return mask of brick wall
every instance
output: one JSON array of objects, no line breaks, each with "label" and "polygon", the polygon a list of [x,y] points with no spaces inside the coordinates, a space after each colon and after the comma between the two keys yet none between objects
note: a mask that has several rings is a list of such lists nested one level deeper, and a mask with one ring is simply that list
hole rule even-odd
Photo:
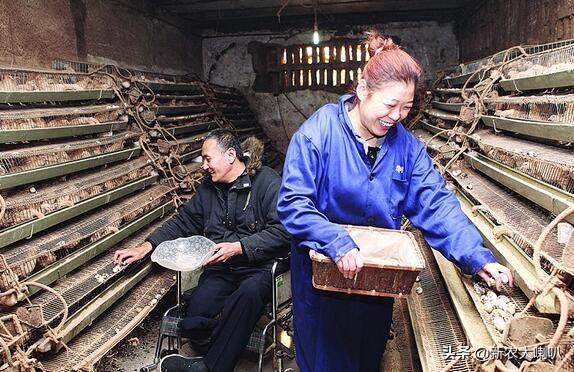
[{"label": "brick wall", "polygon": [[467,61],[483,57],[519,44],[536,44],[574,38],[574,0],[483,0],[464,9],[455,26],[455,33],[459,41],[461,61]]},{"label": "brick wall", "polygon": [[115,63],[128,67],[172,73],[202,72],[201,52],[202,48],[201,38],[193,36],[187,31],[165,21],[147,14],[142,9],[146,5],[151,8],[150,0],[141,0],[128,2],[129,7],[120,1],[104,0],[29,0],[25,1],[0,1],[0,64],[7,65],[49,67],[53,59],[59,58],[99,63]]}]

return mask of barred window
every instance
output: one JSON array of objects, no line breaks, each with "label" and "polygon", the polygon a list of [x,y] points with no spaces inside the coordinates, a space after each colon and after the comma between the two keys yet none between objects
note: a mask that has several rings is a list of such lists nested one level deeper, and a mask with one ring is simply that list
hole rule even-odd
[{"label": "barred window", "polygon": [[348,89],[354,81],[360,77],[361,69],[369,58],[367,46],[360,43],[360,40],[339,40],[318,45],[275,46],[269,49],[267,71],[272,77],[273,92],[278,93],[305,89],[320,90],[327,90],[339,93]]}]

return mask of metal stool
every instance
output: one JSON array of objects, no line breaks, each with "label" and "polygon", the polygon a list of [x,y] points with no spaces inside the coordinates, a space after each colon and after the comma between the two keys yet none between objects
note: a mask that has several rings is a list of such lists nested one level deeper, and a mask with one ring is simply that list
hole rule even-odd
[{"label": "metal stool", "polygon": [[[277,259],[274,263],[271,270],[273,283],[272,288],[272,299],[271,303],[267,305],[265,316],[269,320],[262,330],[257,328],[253,331],[246,349],[254,352],[259,355],[257,372],[262,372],[264,357],[270,353],[272,353],[274,371],[283,372],[283,359],[286,357],[290,359],[294,359],[294,352],[279,342],[277,336],[281,330],[285,330],[291,337],[292,331],[289,326],[292,314],[290,270],[280,274],[277,269],[281,262],[288,263],[289,257]],[[271,331],[271,335],[267,334]]]},{"label": "metal stool", "polygon": [[[265,316],[268,321],[263,328],[256,326],[245,349],[258,354],[258,372],[262,372],[263,358],[272,351],[274,370],[279,372],[283,371],[283,358],[288,356],[291,360],[294,356],[292,352],[277,341],[277,335],[281,329],[285,329],[288,322],[291,317],[291,304],[290,275],[289,271],[279,274],[277,270],[279,263],[283,261],[288,261],[289,257],[275,260],[271,270],[273,283],[272,288],[272,301],[266,307]],[[177,305],[169,309],[164,314],[160,326],[153,363],[140,368],[140,372],[148,372],[158,367],[163,351],[162,347],[166,337],[168,344],[166,350],[177,352],[181,347],[182,332],[177,325],[183,316],[183,309],[181,305],[181,273],[177,272]]]},{"label": "metal stool", "polygon": [[150,364],[140,368],[140,372],[148,372],[157,368],[162,355],[162,346],[165,339],[167,338],[168,344],[168,350],[177,352],[181,347],[181,333],[178,324],[181,319],[182,312],[181,303],[181,272],[177,272],[176,280],[177,290],[176,295],[177,301],[177,305],[170,308],[163,315],[159,330],[153,362]]}]

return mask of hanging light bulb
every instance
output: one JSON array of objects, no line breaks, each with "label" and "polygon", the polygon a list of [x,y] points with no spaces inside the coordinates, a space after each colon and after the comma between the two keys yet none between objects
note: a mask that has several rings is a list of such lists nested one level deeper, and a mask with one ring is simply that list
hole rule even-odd
[{"label": "hanging light bulb", "polygon": [[317,18],[317,4],[318,3],[314,2],[314,26],[313,30],[312,41],[314,45],[318,45],[320,42],[320,38],[318,29]]}]

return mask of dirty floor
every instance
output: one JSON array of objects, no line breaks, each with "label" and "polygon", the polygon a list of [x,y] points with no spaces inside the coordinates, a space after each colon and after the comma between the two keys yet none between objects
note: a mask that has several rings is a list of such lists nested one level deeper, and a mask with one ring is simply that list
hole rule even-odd
[{"label": "dirty floor", "polygon": [[[165,310],[170,307],[174,300],[174,296],[166,296],[158,305],[146,320],[142,323],[126,338],[103,358],[96,367],[96,371],[101,372],[137,372],[142,367],[152,363],[154,355],[157,338],[157,333],[162,315]],[[384,358],[381,367],[381,371],[388,372],[397,372],[402,371],[400,359],[400,354],[395,340],[389,340]],[[246,354],[235,368],[235,372],[252,372],[257,370],[257,364],[256,355]],[[285,372],[295,372],[299,370],[294,360],[286,360],[284,368]],[[273,372],[271,360],[267,360],[264,365],[263,372]],[[194,354],[187,344],[184,344],[183,353],[190,356]]]}]

